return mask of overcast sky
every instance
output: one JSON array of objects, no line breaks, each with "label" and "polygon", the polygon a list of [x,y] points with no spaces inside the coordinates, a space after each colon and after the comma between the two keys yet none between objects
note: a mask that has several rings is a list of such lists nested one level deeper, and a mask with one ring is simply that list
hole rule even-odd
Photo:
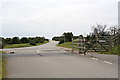
[{"label": "overcast sky", "polygon": [[120,0],[0,0],[0,13],[2,18],[0,18],[0,28],[2,32],[0,32],[0,36],[9,37],[17,36],[21,37],[26,36],[44,36],[48,38],[52,38],[53,36],[62,35],[63,32],[72,32],[75,34],[73,35],[78,35],[82,34],[84,35],[88,34],[91,30],[91,26],[96,25],[96,23],[101,24],[106,24],[109,26],[118,24],[118,1]]}]

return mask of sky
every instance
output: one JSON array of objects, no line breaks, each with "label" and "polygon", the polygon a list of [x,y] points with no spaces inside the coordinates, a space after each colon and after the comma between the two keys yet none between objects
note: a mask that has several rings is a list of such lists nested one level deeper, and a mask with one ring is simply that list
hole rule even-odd
[{"label": "sky", "polygon": [[16,36],[21,37],[43,36],[47,38],[51,38],[54,36],[59,36],[63,34],[65,32],[73,32],[74,35],[86,35],[90,33],[91,31],[91,27],[97,24],[105,24],[109,26],[107,27],[114,25],[118,25],[118,1],[120,0],[0,0],[0,36],[7,37],[12,37]]}]

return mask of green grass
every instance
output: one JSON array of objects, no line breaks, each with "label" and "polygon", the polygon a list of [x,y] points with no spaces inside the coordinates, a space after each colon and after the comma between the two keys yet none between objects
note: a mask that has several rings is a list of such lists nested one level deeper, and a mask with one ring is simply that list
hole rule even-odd
[{"label": "green grass", "polygon": [[7,63],[3,57],[2,66],[2,78],[5,78],[6,74],[7,76],[6,65]]},{"label": "green grass", "polygon": [[[1,55],[0,58],[0,79],[4,78],[6,75],[7,74],[6,67],[7,62],[6,62],[4,57],[3,59]],[[0,51],[0,54],[4,54],[4,52],[2,51]]]},{"label": "green grass", "polygon": [[4,51],[0,51],[0,54],[4,53],[2,52]]},{"label": "green grass", "polygon": [[56,46],[68,48],[73,48],[74,45],[75,48],[74,49],[78,50],[79,48],[78,49],[79,45],[78,44],[74,44],[73,46],[72,42],[68,42],[60,44],[59,44]]},{"label": "green grass", "polygon": [[9,44],[5,45],[4,49],[5,48],[17,48],[24,47],[28,47],[33,46],[28,43],[24,43],[26,44]]},{"label": "green grass", "polygon": [[[117,46],[116,46],[111,50],[108,52],[98,52],[98,54],[109,54],[120,55],[120,45],[119,45]],[[56,46],[68,48],[72,48],[72,42],[65,42],[67,43],[59,44]],[[77,46],[79,45],[75,45],[73,46]],[[74,48],[77,49],[79,48]]]},{"label": "green grass", "polygon": [[108,52],[99,52],[99,54],[109,54],[120,55],[120,45],[119,45],[117,46],[116,46],[111,50]]},{"label": "green grass", "polygon": [[[5,48],[15,48],[28,47],[32,47],[33,45],[28,44],[30,43],[25,43],[23,44],[9,44],[5,45],[4,49]],[[47,41],[43,42],[45,43],[39,43],[34,46],[36,46],[41,45],[49,42]]]},{"label": "green grass", "polygon": [[56,46],[68,48],[72,48],[72,42],[65,42],[67,43],[59,44]]}]

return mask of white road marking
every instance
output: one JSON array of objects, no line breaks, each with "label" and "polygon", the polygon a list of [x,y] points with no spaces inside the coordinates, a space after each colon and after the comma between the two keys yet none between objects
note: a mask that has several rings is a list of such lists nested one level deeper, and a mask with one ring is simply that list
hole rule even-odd
[{"label": "white road marking", "polygon": [[39,53],[40,53],[38,49],[37,51]]},{"label": "white road marking", "polygon": [[92,58],[94,60],[98,60],[100,59]]},{"label": "white road marking", "polygon": [[114,64],[113,63],[106,61],[103,62],[110,64]]},{"label": "white road marking", "polygon": [[43,56],[41,55],[39,50],[37,50],[38,54],[38,55]]}]

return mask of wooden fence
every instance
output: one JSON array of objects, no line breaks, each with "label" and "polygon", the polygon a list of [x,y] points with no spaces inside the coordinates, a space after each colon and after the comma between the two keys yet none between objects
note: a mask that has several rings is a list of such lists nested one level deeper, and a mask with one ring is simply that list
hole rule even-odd
[{"label": "wooden fence", "polygon": [[99,40],[98,41],[92,40],[87,40],[84,38],[80,38],[72,41],[72,51],[75,52],[73,51],[78,50],[80,54],[82,54],[86,55],[86,52],[106,52],[111,50],[112,48],[112,46],[113,48],[115,44],[114,40],[117,41],[115,40],[119,40],[117,39],[119,38],[114,36],[115,39],[112,38],[114,37],[110,36],[99,36],[98,38]]}]

